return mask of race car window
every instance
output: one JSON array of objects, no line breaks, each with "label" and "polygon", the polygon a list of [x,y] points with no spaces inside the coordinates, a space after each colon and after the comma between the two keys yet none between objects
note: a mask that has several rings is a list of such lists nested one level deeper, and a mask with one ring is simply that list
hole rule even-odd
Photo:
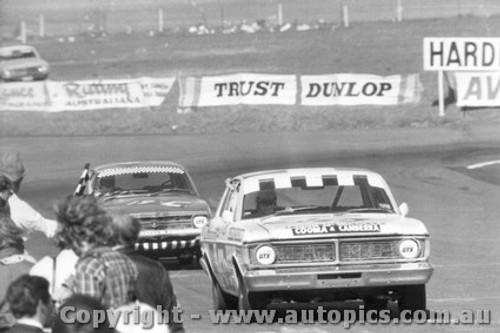
[{"label": "race car window", "polygon": [[225,200],[222,211],[222,216],[225,221],[233,221],[236,209],[237,198],[235,191],[231,190],[230,190]]}]

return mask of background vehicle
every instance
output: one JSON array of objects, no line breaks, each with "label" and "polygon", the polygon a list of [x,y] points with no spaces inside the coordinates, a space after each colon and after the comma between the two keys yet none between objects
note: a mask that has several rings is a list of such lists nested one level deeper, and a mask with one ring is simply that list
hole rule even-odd
[{"label": "background vehicle", "polygon": [[48,78],[49,74],[49,64],[44,60],[41,57],[37,50],[32,46],[20,44],[22,45],[13,45],[0,47],[0,77],[1,81],[19,81],[44,80]]},{"label": "background vehicle", "polygon": [[151,257],[177,257],[182,265],[192,262],[193,256],[199,257],[199,240],[200,230],[210,217],[210,209],[205,200],[201,199],[189,174],[181,165],[172,162],[162,161],[150,162],[127,162],[108,164],[95,167],[89,174],[90,179],[86,188],[86,194],[95,195],[105,208],[112,213],[129,214],[141,222],[142,227],[136,249]]},{"label": "background vehicle", "polygon": [[434,268],[429,264],[430,247],[428,231],[422,222],[406,217],[407,205],[403,204],[398,208],[389,188],[381,176],[371,171],[354,169],[312,168],[268,171],[246,174],[226,180],[226,188],[213,219],[204,227],[201,235],[202,253],[201,264],[212,280],[214,307],[218,309],[261,309],[271,303],[284,301],[303,302],[320,302],[361,299],[370,307],[385,308],[389,300],[398,301],[399,310],[426,310],[426,296],[425,285],[431,277]]}]

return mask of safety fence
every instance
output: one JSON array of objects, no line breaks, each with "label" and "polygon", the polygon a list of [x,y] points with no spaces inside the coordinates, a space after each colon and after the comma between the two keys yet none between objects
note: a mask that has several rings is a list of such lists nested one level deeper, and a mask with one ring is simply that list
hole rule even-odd
[{"label": "safety fence", "polygon": [[130,33],[135,31],[161,33],[175,33],[180,32],[198,34],[213,33],[256,32],[264,30],[276,32],[294,29],[333,28],[340,25],[347,25],[362,21],[391,21],[468,16],[488,16],[500,14],[500,3],[496,0],[327,0],[196,0],[190,1],[172,0],[167,2],[162,0],[147,0],[143,1],[125,0],[116,1],[108,0],[89,0],[85,1],[67,0],[2,0],[0,27],[1,36],[5,38],[16,38],[20,36],[26,39],[33,37],[64,36],[91,33]]}]

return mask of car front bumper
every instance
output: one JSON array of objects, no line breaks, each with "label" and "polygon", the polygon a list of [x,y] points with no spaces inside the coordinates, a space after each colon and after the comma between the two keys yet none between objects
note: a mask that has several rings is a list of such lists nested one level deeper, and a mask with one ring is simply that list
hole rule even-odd
[{"label": "car front bumper", "polygon": [[249,270],[243,273],[243,279],[249,291],[261,292],[278,290],[289,291],[340,288],[385,287],[407,285],[424,284],[428,282],[433,272],[433,268],[431,264],[427,262],[418,262],[414,263],[382,264],[318,267],[320,268],[311,267],[272,269]]}]

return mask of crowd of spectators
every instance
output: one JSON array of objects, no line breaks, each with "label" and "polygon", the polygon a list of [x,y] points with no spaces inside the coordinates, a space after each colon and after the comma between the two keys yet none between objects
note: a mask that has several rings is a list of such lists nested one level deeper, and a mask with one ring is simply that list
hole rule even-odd
[{"label": "crowd of spectators", "polygon": [[[0,165],[0,331],[11,332],[111,332],[128,333],[145,331],[154,333],[175,332],[184,332],[178,313],[178,304],[168,272],[160,262],[145,257],[135,252],[134,247],[139,235],[140,223],[128,215],[111,215],[101,207],[94,197],[70,195],[58,204],[55,210],[57,221],[46,219],[17,195],[25,170],[18,153],[3,155]],[[40,231],[54,240],[60,249],[58,255],[51,257],[47,256],[37,262],[26,250],[24,243],[32,230]],[[149,324],[140,321],[147,317],[139,315],[145,311],[149,311]],[[135,321],[130,319],[130,313],[139,313]],[[85,310],[88,315],[76,315]]]}]

